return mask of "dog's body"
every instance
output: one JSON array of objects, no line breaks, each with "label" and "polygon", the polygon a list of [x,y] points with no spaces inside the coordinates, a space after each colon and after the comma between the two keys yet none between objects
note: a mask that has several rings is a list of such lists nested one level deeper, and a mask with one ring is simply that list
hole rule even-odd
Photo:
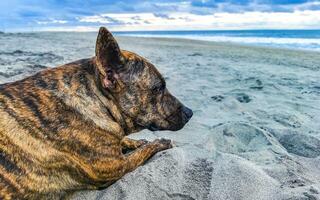
[{"label": "dog's body", "polygon": [[[73,191],[85,189],[95,189],[109,185],[142,164],[153,155],[159,151],[171,148],[171,141],[162,139],[151,142],[131,140],[124,136],[148,127],[151,130],[180,130],[192,116],[192,112],[177,100],[165,89],[164,80],[154,66],[144,59],[130,52],[120,50],[116,42],[112,36],[105,28],[101,28],[97,39],[96,56],[91,59],[82,60],[55,68],[45,70],[23,80],[11,83],[0,85],[0,199],[47,199],[60,198]],[[134,150],[128,154],[122,154],[123,150]]]}]

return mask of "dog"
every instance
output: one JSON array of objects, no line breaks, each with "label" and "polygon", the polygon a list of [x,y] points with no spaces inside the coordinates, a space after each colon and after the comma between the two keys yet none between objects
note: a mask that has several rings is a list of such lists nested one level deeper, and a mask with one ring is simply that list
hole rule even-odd
[{"label": "dog", "polygon": [[191,119],[193,113],[168,91],[165,81],[154,65],[142,57],[134,53],[120,49],[117,42],[111,33],[106,28],[101,27],[97,37],[95,54],[94,58],[84,59],[54,68],[43,70],[34,75],[19,81],[0,85],[0,199],[61,199],[76,191],[104,188],[115,182],[127,173],[134,170],[145,162],[157,152],[172,148],[172,141],[165,139],[160,139],[150,142],[143,140],[133,140],[125,136],[146,128],[152,131],[165,130],[178,131]]}]

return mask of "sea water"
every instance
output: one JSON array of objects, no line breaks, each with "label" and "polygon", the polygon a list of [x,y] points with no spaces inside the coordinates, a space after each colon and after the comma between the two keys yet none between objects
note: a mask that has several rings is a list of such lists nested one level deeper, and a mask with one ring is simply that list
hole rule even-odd
[{"label": "sea water", "polygon": [[146,31],[124,32],[117,32],[118,35],[134,36],[145,37],[157,37],[176,38],[180,38],[200,40],[210,41],[225,42],[232,42],[250,45],[267,46],[284,48],[297,49],[311,50],[320,51],[320,30],[226,30],[222,31],[214,30],[207,30],[203,31]]}]

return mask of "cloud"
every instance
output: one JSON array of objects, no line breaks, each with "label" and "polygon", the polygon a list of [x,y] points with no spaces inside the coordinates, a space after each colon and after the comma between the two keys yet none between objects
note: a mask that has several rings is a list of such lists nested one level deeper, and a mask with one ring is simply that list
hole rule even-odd
[{"label": "cloud", "polygon": [[219,4],[228,4],[239,5],[243,5],[243,6],[247,5],[251,2],[254,2],[251,0],[193,0],[192,2],[191,0],[191,5],[197,7],[210,7],[215,8],[219,6]]},{"label": "cloud", "polygon": [[219,4],[240,5],[245,6],[251,4],[256,4],[271,5],[269,6],[276,5],[284,5],[301,4],[306,3],[311,1],[309,0],[194,0],[190,2],[192,6],[201,7],[210,7],[214,8],[218,6]]},{"label": "cloud", "polygon": [[265,1],[265,0],[261,2],[265,3],[278,4],[286,5],[291,4],[300,4],[309,2],[309,0],[273,0]]},{"label": "cloud", "polygon": [[156,13],[154,13],[155,18],[156,17],[159,17],[164,19],[173,20],[174,18],[169,16],[168,14]]},{"label": "cloud", "polygon": [[[53,29],[55,27],[60,30],[64,28],[72,31],[72,27],[77,30],[86,30],[82,27],[88,27],[88,29],[102,25],[110,26],[115,29],[123,30],[164,29],[210,29],[235,28],[240,29],[263,28],[293,28],[306,27],[311,28],[310,23],[315,27],[320,27],[320,22],[314,14],[320,12],[320,4],[319,0],[160,0],[122,0],[118,1],[110,0],[93,0],[89,1],[75,0],[48,0],[44,1],[36,0],[12,0],[8,1],[0,1],[0,26],[12,31],[28,30],[29,27],[35,30]],[[248,17],[252,17],[252,19],[245,19]]]},{"label": "cloud", "polygon": [[[292,29],[309,28],[320,28],[320,11],[306,11],[284,12],[265,12],[249,11],[251,12],[235,13],[231,13],[225,12],[203,15],[175,12],[177,13],[169,13],[165,15],[161,15],[153,13],[116,14],[118,13],[108,14],[103,14],[98,16],[86,17],[79,19],[81,21],[85,21],[89,23],[95,23],[99,22],[107,25],[110,24],[109,28],[112,30],[120,30],[124,31],[133,30],[165,30],[169,29],[173,30],[214,29],[265,29],[263,28],[272,29],[280,29],[287,28]],[[119,23],[113,23],[108,19],[112,19]]]},{"label": "cloud", "polygon": [[37,21],[37,24],[41,25],[54,24],[65,24],[69,22],[65,20],[61,20],[51,19],[48,21]]},{"label": "cloud", "polygon": [[78,20],[80,22],[93,23],[110,24],[118,24],[118,25],[122,24],[122,21],[115,19],[106,15],[93,15],[95,16],[91,16],[79,17]]},{"label": "cloud", "polygon": [[203,10],[208,9],[213,12],[239,12],[252,11],[285,12],[294,12],[297,5],[303,5],[318,2],[320,2],[316,0],[192,0],[191,3],[191,9],[197,9],[201,8]]},{"label": "cloud", "polygon": [[300,4],[295,6],[295,8],[294,6],[295,10],[320,10],[320,1],[316,2],[308,2],[304,4]]}]

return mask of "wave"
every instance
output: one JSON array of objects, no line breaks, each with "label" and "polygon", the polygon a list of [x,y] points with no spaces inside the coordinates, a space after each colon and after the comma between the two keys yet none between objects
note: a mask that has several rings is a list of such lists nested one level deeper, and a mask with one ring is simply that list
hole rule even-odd
[{"label": "wave", "polygon": [[126,34],[127,36],[146,37],[150,37],[171,38],[175,38],[188,39],[205,41],[224,42],[229,42],[243,44],[255,45],[264,46],[281,47],[295,49],[302,49],[309,50],[320,51],[320,39],[312,38],[287,38],[265,37],[243,37],[221,36],[214,36],[192,35],[174,35],[140,34]]}]

